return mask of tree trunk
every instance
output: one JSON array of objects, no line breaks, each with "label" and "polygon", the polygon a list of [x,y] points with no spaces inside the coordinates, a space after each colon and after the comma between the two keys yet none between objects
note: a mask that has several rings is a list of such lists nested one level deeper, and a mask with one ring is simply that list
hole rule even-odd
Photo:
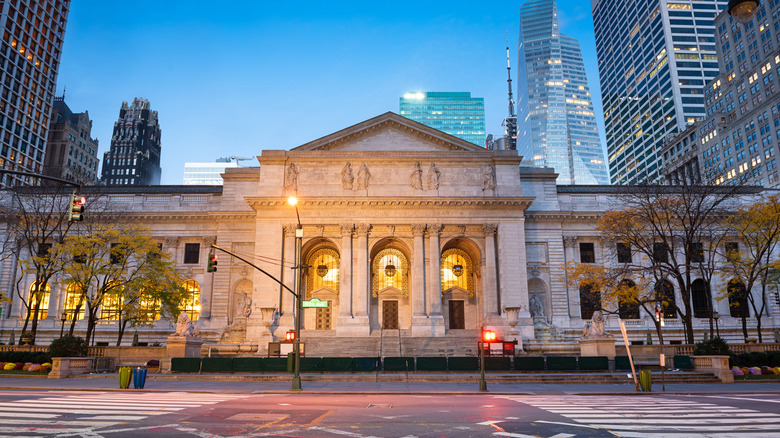
[{"label": "tree trunk", "polygon": [[124,319],[118,323],[118,336],[116,345],[117,347],[121,346],[121,341],[126,330],[126,327],[129,321],[126,319]]},{"label": "tree trunk", "polygon": [[743,336],[746,343],[749,336],[747,328],[747,320],[744,310],[741,315],[741,317]]}]

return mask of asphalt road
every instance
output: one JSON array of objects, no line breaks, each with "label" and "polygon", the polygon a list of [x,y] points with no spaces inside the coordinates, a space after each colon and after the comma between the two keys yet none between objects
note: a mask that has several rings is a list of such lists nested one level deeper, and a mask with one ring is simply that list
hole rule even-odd
[{"label": "asphalt road", "polygon": [[556,437],[732,437],[780,437],[780,401],[776,394],[735,392],[692,395],[639,394],[633,395],[591,395],[433,394],[262,394],[159,392],[4,390],[0,392],[0,437],[44,436],[61,437],[211,437],[347,437],[358,438],[381,437]]}]

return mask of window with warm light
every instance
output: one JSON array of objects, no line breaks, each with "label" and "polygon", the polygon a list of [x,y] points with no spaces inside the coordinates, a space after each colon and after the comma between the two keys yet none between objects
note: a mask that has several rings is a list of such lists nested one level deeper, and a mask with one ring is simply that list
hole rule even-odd
[{"label": "window with warm light", "polygon": [[325,288],[338,292],[339,290],[339,254],[335,250],[328,248],[322,248],[313,252],[309,258],[307,264],[311,266],[308,270],[307,292]]},{"label": "window with warm light", "polygon": [[379,291],[391,287],[401,290],[404,296],[408,296],[408,261],[406,257],[400,250],[393,248],[386,248],[377,253],[372,264],[372,284],[373,296],[377,297]]},{"label": "window with warm light", "polygon": [[118,320],[121,312],[122,300],[122,295],[118,290],[114,292],[109,292],[104,295],[102,304],[101,317],[102,320]]},{"label": "window with warm light", "polygon": [[[67,286],[64,306],[64,310],[66,314],[66,319],[72,322],[77,307],[82,296],[80,288],[75,284],[72,283]],[[75,315],[77,320],[84,319],[86,303],[82,302],[77,315]]]},{"label": "window with warm light", "polygon": [[43,291],[38,291],[38,282],[31,284],[30,289],[30,297],[29,302],[31,315],[34,310],[40,298],[40,305],[38,311],[38,318],[39,320],[47,318],[48,314],[49,301],[50,297],[50,285],[47,283]]},{"label": "window with warm light", "polygon": [[186,301],[184,311],[187,314],[191,321],[197,321],[198,319],[201,308],[200,303],[200,286],[195,280],[189,280],[184,283],[183,287],[187,290],[189,296]]},{"label": "window with warm light", "polygon": [[465,251],[457,248],[453,248],[444,251],[442,254],[441,267],[441,287],[442,291],[448,290],[454,287],[458,287],[468,291],[472,296],[474,291],[473,279],[472,275],[473,271],[471,259]]}]

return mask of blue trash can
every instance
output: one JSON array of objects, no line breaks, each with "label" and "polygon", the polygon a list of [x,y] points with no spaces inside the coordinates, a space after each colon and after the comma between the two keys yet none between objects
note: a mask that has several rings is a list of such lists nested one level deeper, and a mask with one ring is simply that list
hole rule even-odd
[{"label": "blue trash can", "polygon": [[139,366],[134,368],[133,373],[133,383],[135,389],[143,389],[145,383],[147,372],[147,368],[144,366]]}]

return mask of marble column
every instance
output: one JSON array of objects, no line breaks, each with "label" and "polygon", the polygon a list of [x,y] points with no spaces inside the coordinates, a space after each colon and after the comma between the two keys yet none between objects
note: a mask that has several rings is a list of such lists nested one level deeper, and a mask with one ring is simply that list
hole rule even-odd
[{"label": "marble column", "polygon": [[484,224],[483,229],[485,237],[485,248],[483,272],[483,286],[482,291],[483,295],[482,299],[483,307],[483,320],[486,324],[497,320],[499,316],[498,301],[498,293],[496,256],[495,239],[497,228],[497,224]]},{"label": "marble column", "polygon": [[[284,245],[284,251],[283,276],[282,281],[290,290],[294,290],[296,270],[290,268],[296,265],[296,259],[295,232],[297,224],[283,225]],[[275,332],[284,334],[288,330],[294,329],[295,296],[286,289],[282,288],[281,301],[278,306],[278,311],[280,314],[279,323],[280,329]]]},{"label": "marble column", "polygon": [[425,287],[424,246],[424,239],[425,225],[417,224],[412,225],[413,241],[413,247],[411,275],[411,287],[412,317],[422,317],[426,316],[425,307]]},{"label": "marble column", "polygon": [[442,224],[428,224],[427,229],[429,237],[428,266],[428,284],[426,297],[427,311],[433,329],[433,333],[438,336],[444,335],[445,331],[444,320],[442,313],[441,280],[441,258],[440,235],[442,228]]},{"label": "marble column", "polygon": [[[206,319],[211,317],[212,307],[212,301],[214,294],[214,285],[216,282],[217,273],[210,276],[211,277],[207,288],[202,288],[200,301],[201,309],[199,318],[203,318]],[[211,249],[211,245],[216,245],[217,236],[207,236],[203,238],[203,249],[205,249],[206,259],[208,254]],[[229,268],[225,270],[228,272],[227,276],[229,277]],[[202,249],[201,254],[205,253]]]},{"label": "marble column", "polygon": [[[578,237],[576,236],[564,236],[563,239],[565,263],[574,262],[578,262],[576,255],[577,253],[576,248]],[[569,316],[578,318],[580,317],[579,298],[579,291],[576,287],[570,288],[567,284],[566,288],[568,295],[568,304]]]},{"label": "marble column", "polygon": [[340,227],[342,238],[339,272],[339,309],[338,322],[340,323],[347,320],[352,317],[352,239],[354,224],[342,224]]},{"label": "marble column", "polygon": [[351,297],[352,305],[352,317],[350,323],[340,324],[337,329],[337,333],[354,336],[358,336],[370,334],[370,329],[368,311],[370,287],[370,278],[368,274],[369,263],[368,244],[368,237],[371,227],[369,224],[357,224],[355,228],[357,236],[355,250],[357,251],[353,272],[352,293]]}]

